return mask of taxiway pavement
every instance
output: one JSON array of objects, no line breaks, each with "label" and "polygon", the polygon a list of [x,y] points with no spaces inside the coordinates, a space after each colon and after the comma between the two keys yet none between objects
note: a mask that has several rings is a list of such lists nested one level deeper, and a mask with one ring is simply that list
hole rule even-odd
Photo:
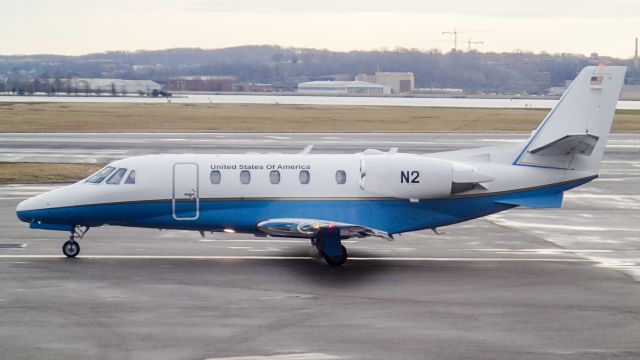
[{"label": "taxiway pavement", "polygon": [[[204,134],[184,133],[135,133],[112,134],[98,133],[0,133],[0,161],[104,163],[121,158],[139,155],[162,153],[215,153],[272,152],[293,153],[301,151],[308,145],[314,145],[313,153],[352,153],[374,148],[385,151],[392,147],[399,147],[400,151],[417,153],[454,150],[461,148],[517,143],[526,139],[528,134],[410,133],[292,133],[208,133]],[[640,152],[640,137],[636,134],[612,134],[607,147],[608,152]]]}]

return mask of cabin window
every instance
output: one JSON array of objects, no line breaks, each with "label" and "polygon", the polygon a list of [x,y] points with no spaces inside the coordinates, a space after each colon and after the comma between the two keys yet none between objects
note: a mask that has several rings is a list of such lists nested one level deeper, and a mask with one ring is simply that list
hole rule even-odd
[{"label": "cabin window", "polygon": [[131,170],[124,183],[125,184],[135,184],[135,170]]},{"label": "cabin window", "polygon": [[309,171],[305,170],[301,170],[299,174],[299,180],[301,184],[309,184],[310,180],[310,175]]},{"label": "cabin window", "polygon": [[126,168],[121,168],[116,171],[107,179],[106,183],[109,184],[114,185],[118,185],[121,181],[125,174],[127,170]]},{"label": "cabin window", "polygon": [[217,170],[213,170],[210,174],[210,180],[211,184],[217,185],[221,183],[221,172]]},{"label": "cabin window", "polygon": [[100,170],[86,180],[86,182],[93,183],[100,183],[115,170],[115,167],[108,166]]},{"label": "cabin window", "polygon": [[251,179],[251,175],[249,171],[247,170],[242,170],[240,173],[240,180],[241,184],[249,184]]},{"label": "cabin window", "polygon": [[345,184],[346,182],[346,172],[343,170],[338,170],[335,175],[336,183],[339,184]]},{"label": "cabin window", "polygon": [[272,185],[273,184],[279,184],[281,179],[280,172],[276,170],[272,170],[269,175],[269,179]]}]

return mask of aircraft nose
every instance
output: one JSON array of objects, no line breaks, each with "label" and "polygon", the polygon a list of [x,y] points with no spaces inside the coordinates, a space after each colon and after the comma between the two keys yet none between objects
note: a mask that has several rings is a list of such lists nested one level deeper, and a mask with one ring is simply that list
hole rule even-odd
[{"label": "aircraft nose", "polygon": [[27,210],[27,206],[26,202],[29,200],[23,200],[18,204],[16,208],[16,212],[20,212],[26,210]]},{"label": "aircraft nose", "polygon": [[31,211],[34,210],[33,203],[33,198],[31,198],[20,202],[17,206],[16,209],[16,214],[18,218],[19,219],[24,222],[32,222],[33,218],[30,215]]},{"label": "aircraft nose", "polygon": [[16,215],[21,221],[30,223],[36,220],[41,220],[41,218],[47,211],[50,206],[50,192],[42,194],[32,197],[21,202],[16,206]]},{"label": "aircraft nose", "polygon": [[56,211],[55,209],[63,204],[63,200],[67,199],[75,193],[77,193],[77,188],[75,188],[71,185],[60,188],[32,197],[21,202],[16,207],[16,215],[21,221],[29,223],[38,222],[58,222],[64,220],[64,212]]}]

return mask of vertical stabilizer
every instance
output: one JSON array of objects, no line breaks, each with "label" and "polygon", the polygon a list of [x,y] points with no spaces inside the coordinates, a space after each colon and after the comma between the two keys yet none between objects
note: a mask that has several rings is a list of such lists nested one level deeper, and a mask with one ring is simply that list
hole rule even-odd
[{"label": "vertical stabilizer", "polygon": [[590,66],[583,69],[569,87],[556,105],[549,113],[531,137],[516,159],[513,164],[518,165],[581,170],[597,172],[599,168],[614,116],[617,102],[623,85],[626,67],[622,66]]}]

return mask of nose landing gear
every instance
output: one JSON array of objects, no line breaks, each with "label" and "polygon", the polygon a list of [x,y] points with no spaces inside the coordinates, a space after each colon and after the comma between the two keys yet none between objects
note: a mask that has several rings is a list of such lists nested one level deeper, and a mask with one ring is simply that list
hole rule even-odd
[{"label": "nose landing gear", "polygon": [[71,258],[75,257],[79,254],[80,250],[80,246],[79,246],[78,242],[76,242],[73,236],[70,236],[70,239],[63,244],[62,249],[64,255]]},{"label": "nose landing gear", "polygon": [[62,251],[64,255],[70,258],[76,257],[80,252],[80,246],[76,240],[76,237],[82,239],[89,229],[89,227],[78,226],[74,226],[69,237],[69,240],[64,243],[62,247]]}]

